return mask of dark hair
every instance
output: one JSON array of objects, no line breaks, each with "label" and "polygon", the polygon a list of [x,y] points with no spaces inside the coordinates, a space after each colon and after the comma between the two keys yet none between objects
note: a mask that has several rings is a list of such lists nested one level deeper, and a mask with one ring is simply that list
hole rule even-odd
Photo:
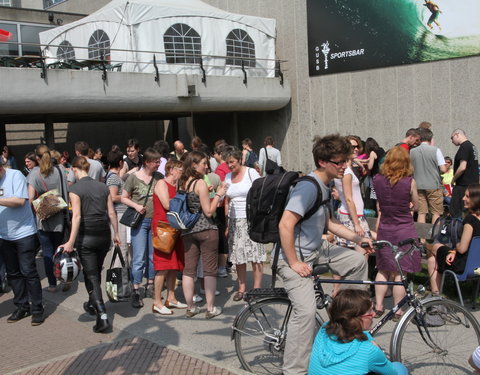
[{"label": "dark hair", "polygon": [[144,160],[143,161],[144,164],[148,162],[151,162],[157,159],[160,159],[161,156],[159,152],[153,148],[151,147],[149,147],[144,151],[143,156]]},{"label": "dark hair", "polygon": [[368,338],[363,332],[362,320],[361,316],[366,313],[372,306],[372,302],[369,294],[366,290],[352,289],[345,289],[340,291],[334,299],[329,309],[329,314],[330,320],[326,326],[326,331],[330,337],[335,336],[336,341],[343,343],[347,343],[357,339],[365,342]]},{"label": "dark hair", "polygon": [[134,138],[132,138],[127,141],[127,142],[126,148],[135,147],[133,148],[138,149],[140,148],[140,144],[138,140]]},{"label": "dark hair", "polygon": [[69,151],[64,151],[61,153],[61,157],[64,157],[67,162],[71,161],[70,160],[70,156],[68,152]]},{"label": "dark hair", "polygon": [[194,169],[194,164],[198,164],[204,159],[208,159],[207,155],[201,152],[197,151],[191,151],[186,154],[184,161],[184,171],[182,176],[179,182],[179,186],[185,189],[187,180],[191,177],[195,179],[203,179],[203,176]]},{"label": "dark hair", "polygon": [[453,161],[451,157],[447,156],[445,156],[444,159],[446,161],[451,161],[449,162],[453,164]]},{"label": "dark hair", "polygon": [[227,143],[218,143],[220,144],[216,144],[214,148],[214,153],[221,155],[222,154],[224,150],[228,145]]},{"label": "dark hair", "polygon": [[273,146],[274,144],[274,140],[272,136],[267,136],[266,138],[265,136],[264,143],[265,145],[269,145]]},{"label": "dark hair", "polygon": [[170,150],[169,146],[167,142],[163,140],[158,140],[154,143],[153,147],[161,156],[167,159],[168,159]]},{"label": "dark hair", "polygon": [[111,146],[111,151],[121,151],[121,148],[117,145],[115,144]]},{"label": "dark hair", "polygon": [[74,167],[78,169],[88,173],[89,169],[90,169],[90,165],[87,160],[84,156],[76,156],[71,163],[72,167]]},{"label": "dark hair", "polygon": [[197,151],[205,153],[209,158],[211,154],[211,152],[207,145],[202,143],[196,150]]},{"label": "dark hair", "polygon": [[241,150],[240,150],[236,147],[232,146],[229,146],[225,147],[223,152],[222,153],[222,160],[226,161],[231,157],[241,162],[242,158],[243,155]]},{"label": "dark hair", "polygon": [[103,148],[99,147],[95,149],[95,153],[103,153],[102,149]]},{"label": "dark hair", "polygon": [[123,153],[119,151],[110,151],[107,155],[107,162],[110,168],[119,168],[120,166],[121,161],[123,161]]},{"label": "dark hair", "polygon": [[88,158],[93,159],[94,155],[95,155],[95,151],[91,148],[89,148],[88,151]]},{"label": "dark hair", "polygon": [[83,141],[77,141],[74,146],[75,150],[75,151],[79,152],[82,156],[87,156],[89,151],[89,144]]},{"label": "dark hair", "polygon": [[198,149],[203,143],[203,142],[200,137],[196,136],[192,138],[191,143],[192,150],[198,150]]},{"label": "dark hair", "polygon": [[418,137],[420,136],[419,130],[415,128],[411,128],[406,132],[405,137],[407,137],[411,136]]},{"label": "dark hair", "polygon": [[225,139],[220,139],[216,141],[215,140],[214,147],[214,148],[218,145],[223,143],[227,144],[227,143]]},{"label": "dark hair", "polygon": [[38,160],[37,162],[36,156],[34,152],[29,152],[25,155],[24,159],[28,159],[33,162],[37,166],[38,164]]},{"label": "dark hair", "polygon": [[371,137],[368,137],[365,141],[365,152],[368,156],[369,155],[371,151],[378,152],[376,151],[380,150],[380,146],[379,145],[375,139]]},{"label": "dark hair", "polygon": [[471,207],[469,208],[469,212],[473,214],[479,214],[480,212],[480,184],[472,184],[467,187],[467,189],[469,193],[471,203]]},{"label": "dark hair", "polygon": [[6,146],[3,146],[2,151],[4,151],[8,153],[10,157],[11,156],[14,156],[13,152],[11,150],[8,146],[4,145]]},{"label": "dark hair", "polygon": [[[363,143],[359,137],[355,135],[349,135],[345,138],[350,142],[352,140],[353,140],[357,143],[358,147],[358,153],[359,155],[363,153],[364,147],[363,148]],[[352,147],[352,153],[353,151],[353,145]]]},{"label": "dark hair", "polygon": [[338,134],[333,134],[322,137],[318,136],[314,138],[314,142],[312,152],[315,164],[318,169],[320,166],[318,161],[328,161],[333,158],[338,156],[346,159],[350,156],[351,152],[351,144],[343,137]]},{"label": "dark hair", "polygon": [[431,141],[433,137],[433,133],[430,129],[426,128],[418,128],[420,136],[420,141],[423,142],[431,142]]},{"label": "dark hair", "polygon": [[249,138],[244,138],[246,139],[242,140],[241,144],[244,145],[245,143],[248,147],[252,148],[252,146],[253,144],[251,139]]}]

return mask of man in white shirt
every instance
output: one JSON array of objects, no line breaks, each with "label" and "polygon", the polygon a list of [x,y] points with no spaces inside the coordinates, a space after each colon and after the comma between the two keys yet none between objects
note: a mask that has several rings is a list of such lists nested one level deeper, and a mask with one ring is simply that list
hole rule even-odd
[{"label": "man in white shirt", "polygon": [[[99,161],[88,158],[88,153],[89,147],[88,143],[83,141],[79,141],[75,143],[75,150],[76,156],[84,156],[90,165],[90,168],[88,174],[92,179],[97,180],[103,182],[106,174],[101,163]],[[73,185],[76,181],[74,174],[72,169],[68,173],[67,180],[69,185]]]},{"label": "man in white shirt", "polygon": [[271,174],[275,168],[282,166],[281,155],[280,151],[274,147],[275,143],[273,137],[267,136],[264,141],[265,147],[259,151],[259,160],[258,162],[260,167],[261,175]]}]

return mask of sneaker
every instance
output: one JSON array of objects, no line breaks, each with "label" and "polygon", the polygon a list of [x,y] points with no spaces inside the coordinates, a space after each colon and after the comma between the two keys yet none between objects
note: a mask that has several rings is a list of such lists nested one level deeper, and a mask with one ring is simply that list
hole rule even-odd
[{"label": "sneaker", "polygon": [[144,306],[143,301],[138,290],[134,290],[134,291],[132,294],[132,298],[131,303],[132,307],[136,308],[140,308]]},{"label": "sneaker", "polygon": [[[200,294],[205,295],[205,290],[201,288],[200,289]],[[215,292],[215,296],[221,295],[220,294],[220,293],[217,289]]]},{"label": "sneaker", "polygon": [[11,315],[7,320],[8,323],[13,323],[18,321],[30,315],[30,310],[28,309],[17,308]]},{"label": "sneaker", "polygon": [[145,298],[154,298],[154,285],[152,284],[147,284],[146,288],[145,289]]},{"label": "sneaker", "polygon": [[225,278],[228,276],[228,273],[225,267],[220,267],[219,269],[218,267],[218,271],[217,273],[218,277]]},{"label": "sneaker", "polygon": [[186,312],[186,316],[187,318],[191,318],[196,315],[200,313],[201,310],[200,309],[198,306],[195,306],[195,307],[191,309],[187,309]]},{"label": "sneaker", "polygon": [[201,295],[195,294],[193,297],[193,302],[195,303],[199,303],[203,301],[203,297],[199,296]]},{"label": "sneaker", "polygon": [[207,319],[210,319],[221,314],[222,314],[222,308],[220,307],[214,306],[213,310],[211,311],[207,311],[205,315],[206,320]]},{"label": "sneaker", "polygon": [[36,314],[32,314],[31,323],[32,326],[36,326],[41,325],[44,321],[45,320],[44,313],[34,313]]}]

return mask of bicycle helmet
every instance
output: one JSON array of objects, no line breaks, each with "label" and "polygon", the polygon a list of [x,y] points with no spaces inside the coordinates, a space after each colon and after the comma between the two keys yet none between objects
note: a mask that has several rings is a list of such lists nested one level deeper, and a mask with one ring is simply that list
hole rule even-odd
[{"label": "bicycle helmet", "polygon": [[80,260],[76,251],[70,253],[64,252],[62,247],[58,247],[56,251],[53,258],[54,266],[54,274],[56,278],[60,281],[64,283],[70,283],[74,281],[78,276],[80,272],[81,268]]}]

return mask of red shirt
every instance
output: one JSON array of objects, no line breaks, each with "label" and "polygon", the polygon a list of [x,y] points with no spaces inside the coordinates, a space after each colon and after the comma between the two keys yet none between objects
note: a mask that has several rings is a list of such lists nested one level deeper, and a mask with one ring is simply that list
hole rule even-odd
[{"label": "red shirt", "polygon": [[216,168],[215,173],[219,176],[221,181],[223,182],[225,180],[226,174],[230,173],[231,172],[229,168],[228,167],[226,162],[223,162]]},{"label": "red shirt", "polygon": [[400,143],[398,146],[402,147],[408,151],[410,151],[410,146],[406,143]]}]

